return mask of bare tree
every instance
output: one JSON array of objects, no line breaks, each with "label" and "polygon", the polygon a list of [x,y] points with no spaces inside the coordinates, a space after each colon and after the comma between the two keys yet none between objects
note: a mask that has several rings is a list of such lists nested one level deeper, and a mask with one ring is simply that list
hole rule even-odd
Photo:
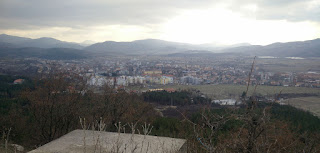
[{"label": "bare tree", "polygon": [[73,82],[69,80],[72,76],[67,76],[63,74],[49,76],[49,78],[43,79],[36,83],[35,89],[26,91],[23,93],[23,97],[29,101],[29,106],[28,108],[32,115],[33,128],[38,132],[34,134],[34,138],[44,143],[51,141],[56,138],[66,133],[75,128],[76,124],[77,126],[78,110],[79,104],[81,100],[84,88],[84,84],[79,82]]}]

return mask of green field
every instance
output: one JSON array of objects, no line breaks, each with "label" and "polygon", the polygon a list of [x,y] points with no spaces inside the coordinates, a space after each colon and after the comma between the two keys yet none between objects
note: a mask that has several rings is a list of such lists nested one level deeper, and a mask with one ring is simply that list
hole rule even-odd
[{"label": "green field", "polygon": [[284,104],[285,103],[294,106],[301,109],[306,110],[311,112],[317,116],[320,117],[320,97],[303,97],[299,98],[293,98],[285,100]]},{"label": "green field", "polygon": [[[244,85],[232,85],[220,84],[218,85],[175,85],[157,86],[155,87],[164,89],[169,88],[173,88],[177,90],[179,89],[183,90],[184,89],[190,89],[190,88],[199,90],[203,93],[209,97],[214,99],[231,98],[236,98],[244,92],[242,91],[246,91],[246,86]],[[256,94],[267,95],[274,95],[280,93],[281,90],[283,94],[290,93],[299,93],[316,94],[320,96],[320,89],[318,88],[293,87],[273,86],[264,86],[260,85],[262,86],[257,86],[256,90]],[[249,89],[248,95],[252,95],[252,94],[254,90],[254,86],[250,86]],[[143,89],[146,90],[146,88]]]},{"label": "green field", "polygon": [[[309,97],[291,98],[284,101],[284,103],[309,111],[316,115],[320,117],[320,88],[293,87],[273,86],[263,86],[261,85],[256,87],[256,94],[267,95],[272,96],[281,92],[283,94],[314,94],[318,96],[313,97]],[[153,88],[163,88],[161,89],[173,88],[177,90],[196,89],[209,97],[213,99],[219,99],[234,98],[236,99],[248,88],[244,85],[234,85],[220,84],[218,85],[179,85],[153,86]],[[248,95],[252,95],[255,87],[250,85]],[[139,90],[139,88],[135,87],[130,88],[134,90]],[[140,88],[140,90],[148,90],[148,88]]]},{"label": "green field", "polygon": [[274,59],[257,59],[257,64],[256,66],[265,70],[265,71],[278,72],[300,72],[315,71],[319,71],[320,69],[319,64],[320,66],[320,62],[319,58],[298,59],[297,60],[282,58],[280,59],[276,58]]}]

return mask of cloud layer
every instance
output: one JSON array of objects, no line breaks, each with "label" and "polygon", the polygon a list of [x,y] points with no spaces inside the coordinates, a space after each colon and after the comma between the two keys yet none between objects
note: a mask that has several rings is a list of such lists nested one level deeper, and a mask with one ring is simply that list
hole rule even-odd
[{"label": "cloud layer", "polygon": [[[311,22],[319,25],[320,19],[320,0],[223,0],[129,0],[36,0],[0,0],[0,33],[17,34],[23,36],[37,37],[46,36],[51,36],[66,39],[69,41],[81,41],[78,36],[85,37],[99,41],[111,39],[120,40],[127,40],[151,37],[160,37],[163,33],[163,24],[170,22],[172,19],[190,10],[207,10],[221,8],[228,10],[245,18],[256,20],[283,20],[291,22]],[[124,36],[127,34],[132,34],[132,36]]]}]

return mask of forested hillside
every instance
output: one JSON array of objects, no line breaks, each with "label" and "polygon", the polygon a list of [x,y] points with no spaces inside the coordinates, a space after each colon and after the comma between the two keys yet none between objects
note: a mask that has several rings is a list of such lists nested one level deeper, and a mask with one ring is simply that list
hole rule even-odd
[{"label": "forested hillside", "polygon": [[[238,107],[228,107],[210,104],[206,98],[196,96],[201,94],[196,91],[177,91],[170,93],[165,91],[155,92],[149,92],[139,95],[122,91],[116,91],[107,87],[99,94],[86,89],[85,84],[79,79],[70,80],[61,76],[57,76],[46,79],[36,80],[15,76],[0,76],[1,89],[0,110],[1,115],[0,120],[1,131],[5,131],[11,128],[10,142],[20,144],[32,150],[34,145],[42,145],[55,139],[75,129],[81,128],[78,117],[85,118],[88,123],[103,120],[107,126],[106,131],[118,131],[114,124],[121,122],[125,126],[134,123],[141,125],[148,123],[153,126],[151,134],[159,136],[167,136],[187,139],[190,152],[220,152],[217,150],[225,150],[225,152],[256,152],[255,149],[262,150],[289,152],[303,151],[310,152],[319,152],[320,136],[320,119],[307,112],[288,106],[284,106],[274,103],[256,102],[253,97],[244,97],[245,104]],[[161,117],[154,108],[153,103],[164,105],[175,105],[179,116]],[[180,109],[180,105],[184,107],[189,106],[193,107],[198,106],[197,112],[189,113]],[[14,79],[23,78],[25,82],[21,84],[13,84]],[[126,132],[131,132],[130,128],[126,128]],[[171,99],[176,102],[171,104]],[[138,130],[142,126],[136,126]]]}]

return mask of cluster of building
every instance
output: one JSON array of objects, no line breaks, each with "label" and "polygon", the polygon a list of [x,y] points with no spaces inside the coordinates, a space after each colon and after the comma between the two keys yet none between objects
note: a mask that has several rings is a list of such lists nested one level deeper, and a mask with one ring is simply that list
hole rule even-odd
[{"label": "cluster of building", "polygon": [[[76,74],[86,78],[88,85],[95,86],[104,86],[102,85],[117,86],[148,85],[157,84],[161,85],[174,84],[194,85],[207,84],[247,84],[251,66],[249,62],[244,63],[245,59],[233,58],[226,58],[222,59],[218,58],[193,58],[165,57],[159,56],[151,57],[125,57],[109,58],[103,57],[94,59],[72,60],[67,61],[59,60],[46,60],[37,58],[4,60],[0,61],[0,73],[9,73],[15,71],[19,71],[23,73],[38,75],[41,74],[48,74],[54,71],[62,71],[71,74]],[[291,86],[314,87],[320,87],[320,72],[268,72],[263,69],[263,65],[256,65],[250,80],[252,84],[258,84],[278,86]]]},{"label": "cluster of building", "polygon": [[114,77],[108,77],[97,74],[94,74],[90,76],[88,82],[89,85],[98,86],[108,85],[111,86],[127,86],[134,85],[153,84],[162,84],[160,85],[172,84],[173,82],[173,77],[164,75],[158,76],[123,76],[125,75]]},{"label": "cluster of building", "polygon": [[257,73],[256,77],[259,81],[260,83],[265,85],[280,86],[287,86],[306,87],[310,87],[319,88],[320,86],[320,73],[312,72],[308,71],[310,72],[303,73],[299,73],[285,72],[278,73],[266,72],[268,73],[261,72]]}]

